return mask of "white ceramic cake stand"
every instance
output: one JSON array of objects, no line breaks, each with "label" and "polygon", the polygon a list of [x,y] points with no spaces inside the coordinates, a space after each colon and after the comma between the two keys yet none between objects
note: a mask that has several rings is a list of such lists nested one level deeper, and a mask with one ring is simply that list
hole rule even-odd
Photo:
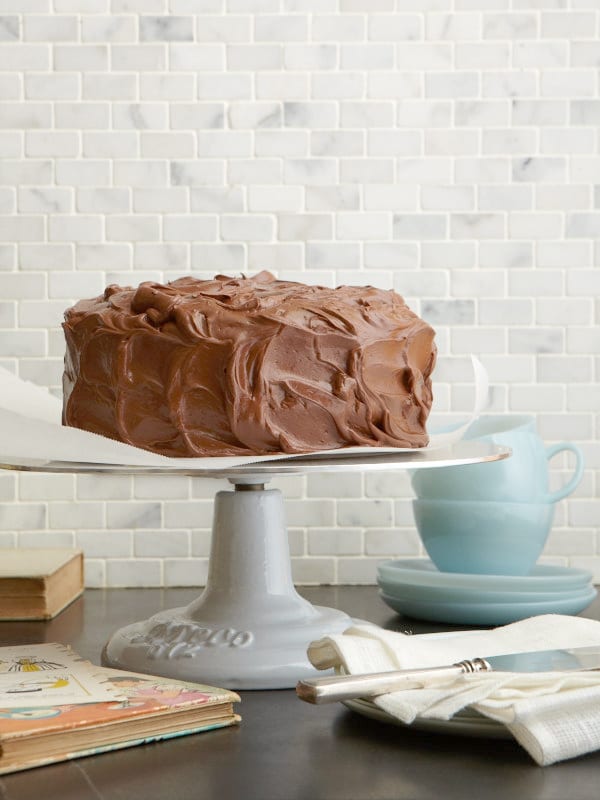
[{"label": "white ceramic cake stand", "polygon": [[275,476],[303,473],[433,468],[492,461],[509,456],[510,450],[478,442],[461,442],[452,448],[342,457],[316,456],[266,462],[221,471],[115,465],[0,458],[0,467],[27,471],[126,474],[175,474],[228,479],[233,485],[233,491],[218,491],[215,499],[212,539],[207,584],[199,598],[187,606],[160,612],[144,621],[135,622],[115,632],[103,650],[103,663],[117,668],[238,689],[270,689],[294,687],[298,680],[317,674],[306,657],[308,643],[327,634],[341,633],[355,621],[342,611],[313,605],[298,594],[292,580],[288,536],[285,523],[283,495],[277,490],[264,487]]}]

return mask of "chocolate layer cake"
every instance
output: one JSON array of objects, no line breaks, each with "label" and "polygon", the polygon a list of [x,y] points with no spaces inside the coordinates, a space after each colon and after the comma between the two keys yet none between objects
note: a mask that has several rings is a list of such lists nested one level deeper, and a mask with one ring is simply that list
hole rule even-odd
[{"label": "chocolate layer cake", "polygon": [[357,445],[411,447],[427,445],[426,422],[432,402],[431,375],[435,360],[434,330],[408,308],[399,294],[374,288],[344,286],[333,289],[277,280],[264,271],[251,278],[233,278],[220,275],[207,282],[186,276],[165,285],[147,282],[135,288],[110,285],[101,297],[80,301],[65,313],[66,356],[65,360],[63,423],[104,435],[161,454],[178,457],[299,453]]}]

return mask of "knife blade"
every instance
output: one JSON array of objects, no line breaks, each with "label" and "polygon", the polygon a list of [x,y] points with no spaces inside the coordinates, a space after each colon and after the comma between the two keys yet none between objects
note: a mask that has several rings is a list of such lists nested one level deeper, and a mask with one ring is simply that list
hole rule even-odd
[{"label": "knife blade", "polygon": [[600,646],[525,652],[468,659],[449,665],[422,669],[399,670],[376,673],[347,675],[301,680],[296,687],[296,693],[301,700],[315,704],[320,704],[358,698],[367,698],[408,688],[421,688],[438,684],[468,673],[497,671],[502,672],[544,672],[594,670],[600,669]]}]

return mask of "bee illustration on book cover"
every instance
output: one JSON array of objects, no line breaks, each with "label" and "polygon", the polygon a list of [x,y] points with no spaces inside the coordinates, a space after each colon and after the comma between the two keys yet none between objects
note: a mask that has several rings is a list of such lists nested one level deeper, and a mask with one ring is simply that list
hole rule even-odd
[{"label": "bee illustration on book cover", "polygon": [[104,683],[94,675],[96,668],[76,654],[67,646],[55,643],[43,643],[0,648],[0,709],[20,707],[49,706],[65,705],[71,703],[91,703],[124,699],[125,695],[116,689]]},{"label": "bee illustration on book cover", "polygon": [[[42,671],[58,669],[64,669],[66,664],[62,663],[54,662],[32,656],[22,656],[14,659],[8,667],[8,671],[11,672],[21,671],[28,672]],[[0,661],[0,664],[6,662]]]}]

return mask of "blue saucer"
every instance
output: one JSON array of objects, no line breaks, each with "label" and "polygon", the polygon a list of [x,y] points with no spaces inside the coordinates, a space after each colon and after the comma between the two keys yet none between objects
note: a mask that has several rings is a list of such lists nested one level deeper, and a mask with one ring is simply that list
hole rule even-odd
[{"label": "blue saucer", "polygon": [[580,569],[541,564],[535,565],[528,576],[520,576],[446,572],[439,571],[429,559],[397,559],[384,561],[378,565],[377,576],[400,585],[443,587],[463,590],[471,589],[509,593],[517,591],[556,592],[589,586],[593,579],[593,573]]},{"label": "blue saucer", "polygon": [[471,625],[500,625],[541,614],[578,614],[590,605],[597,593],[592,584],[592,574],[583,570],[550,565],[536,565],[529,576],[511,576],[440,572],[428,559],[400,559],[383,562],[378,568],[378,582],[384,602],[399,613],[423,620]]},{"label": "blue saucer", "polygon": [[381,597],[387,605],[400,614],[418,619],[445,623],[473,625],[503,625],[540,614],[578,614],[591,604],[598,592],[592,587],[574,592],[570,598],[555,599],[535,602],[466,603],[456,602],[439,602],[427,600],[427,590],[421,600],[388,595],[381,592]]},{"label": "blue saucer", "polygon": [[432,586],[425,587],[407,582],[401,583],[390,581],[380,575],[377,582],[383,593],[392,597],[402,597],[402,599],[420,601],[425,599],[429,602],[482,604],[499,603],[523,603],[544,602],[556,600],[570,599],[575,594],[589,591],[591,584],[552,591],[499,591],[493,588],[489,590],[458,587]]}]

